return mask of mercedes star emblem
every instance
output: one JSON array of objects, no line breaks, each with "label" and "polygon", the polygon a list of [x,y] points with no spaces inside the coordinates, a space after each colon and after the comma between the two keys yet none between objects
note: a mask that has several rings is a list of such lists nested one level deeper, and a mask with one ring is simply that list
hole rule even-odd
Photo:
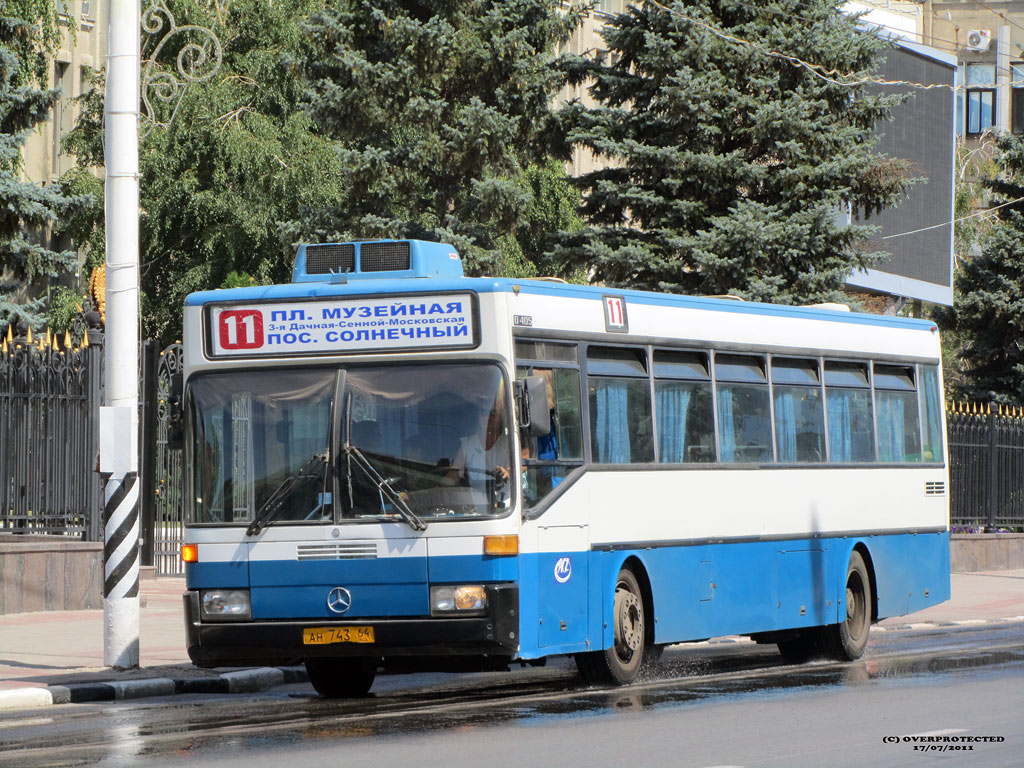
[{"label": "mercedes star emblem", "polygon": [[346,588],[340,587],[335,587],[329,593],[327,599],[327,605],[330,611],[341,615],[350,609],[352,602],[352,597],[350,592]]}]

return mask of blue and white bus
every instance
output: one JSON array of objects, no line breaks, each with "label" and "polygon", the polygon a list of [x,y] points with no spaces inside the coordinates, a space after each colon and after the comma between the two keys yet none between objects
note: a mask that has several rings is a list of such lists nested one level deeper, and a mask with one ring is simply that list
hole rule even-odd
[{"label": "blue and white bus", "polygon": [[291,284],[194,293],[185,305],[184,431],[186,474],[186,606],[189,656],[201,667],[305,662],[313,686],[325,696],[364,695],[384,664],[439,663],[491,668],[571,653],[585,680],[627,684],[663,645],[737,634],[776,644],[786,658],[856,659],[863,653],[872,622],[921,609],[949,598],[948,495],[938,331],[932,322],[811,307],[782,306],[565,284],[559,281],[467,278],[452,246],[415,240],[302,246]]}]

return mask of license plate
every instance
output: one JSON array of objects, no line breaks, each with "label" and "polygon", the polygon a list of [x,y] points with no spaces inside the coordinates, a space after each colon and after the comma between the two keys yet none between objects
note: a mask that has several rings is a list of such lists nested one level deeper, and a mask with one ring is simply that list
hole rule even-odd
[{"label": "license plate", "polygon": [[374,630],[372,626],[351,626],[349,627],[320,627],[303,629],[303,645],[319,645],[339,643],[374,643]]}]

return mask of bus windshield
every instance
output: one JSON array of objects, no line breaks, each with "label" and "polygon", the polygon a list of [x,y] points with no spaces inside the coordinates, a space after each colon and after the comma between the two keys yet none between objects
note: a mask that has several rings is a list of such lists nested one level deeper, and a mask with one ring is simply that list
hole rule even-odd
[{"label": "bus windshield", "polygon": [[188,412],[192,472],[189,523],[248,523],[253,533],[270,523],[402,521],[505,514],[512,504],[510,424],[505,378],[499,366],[481,363],[452,365],[387,365],[333,369],[279,369],[198,375],[189,385]]}]

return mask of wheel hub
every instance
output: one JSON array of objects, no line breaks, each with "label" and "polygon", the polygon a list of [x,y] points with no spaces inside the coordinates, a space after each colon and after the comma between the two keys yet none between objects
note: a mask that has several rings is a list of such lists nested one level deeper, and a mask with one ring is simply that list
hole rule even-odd
[{"label": "wheel hub", "polygon": [[642,646],[643,642],[644,630],[639,597],[631,592],[621,589],[618,593],[619,600],[618,625],[619,631],[618,644],[621,650],[631,653],[637,652]]}]

